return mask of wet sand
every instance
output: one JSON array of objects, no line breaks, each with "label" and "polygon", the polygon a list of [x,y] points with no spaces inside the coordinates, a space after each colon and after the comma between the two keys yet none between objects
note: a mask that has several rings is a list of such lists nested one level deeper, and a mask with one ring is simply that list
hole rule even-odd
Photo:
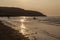
[{"label": "wet sand", "polygon": [[39,20],[36,24],[36,20],[35,22],[30,23],[32,22],[28,23],[25,23],[25,25],[28,29],[30,33],[31,38],[32,37],[34,37],[38,40],[40,39],[43,40],[60,40],[60,26],[50,25],[49,25],[45,23],[40,23]]}]

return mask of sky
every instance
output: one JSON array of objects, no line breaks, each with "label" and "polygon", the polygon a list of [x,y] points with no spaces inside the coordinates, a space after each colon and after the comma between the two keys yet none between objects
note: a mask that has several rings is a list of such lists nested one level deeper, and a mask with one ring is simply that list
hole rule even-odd
[{"label": "sky", "polygon": [[33,10],[41,12],[46,15],[49,16],[60,16],[60,0],[0,0],[0,8],[1,6],[12,7],[17,7],[22,8],[28,10]]}]

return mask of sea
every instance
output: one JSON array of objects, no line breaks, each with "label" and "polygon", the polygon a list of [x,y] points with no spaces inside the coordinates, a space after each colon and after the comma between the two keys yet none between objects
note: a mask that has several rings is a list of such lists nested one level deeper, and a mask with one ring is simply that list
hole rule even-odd
[{"label": "sea", "polygon": [[60,40],[60,16],[49,16],[45,17],[35,16],[21,16],[17,17],[0,17],[0,21],[3,21],[1,22],[5,24],[3,25],[6,25],[14,29],[19,31],[19,33],[23,33],[22,34],[26,36],[24,37],[27,37],[31,40]]}]

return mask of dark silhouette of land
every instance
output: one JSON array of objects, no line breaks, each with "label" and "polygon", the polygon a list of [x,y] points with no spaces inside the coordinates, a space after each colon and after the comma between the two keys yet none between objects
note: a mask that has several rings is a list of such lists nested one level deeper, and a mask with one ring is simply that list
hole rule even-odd
[{"label": "dark silhouette of land", "polygon": [[41,16],[45,17],[47,16],[41,13],[41,12],[29,10],[25,10],[21,8],[11,7],[0,7],[0,17],[3,16]]},{"label": "dark silhouette of land", "polygon": [[12,29],[12,28],[5,25],[0,21],[0,40],[29,40],[29,39],[20,33],[16,30]]}]

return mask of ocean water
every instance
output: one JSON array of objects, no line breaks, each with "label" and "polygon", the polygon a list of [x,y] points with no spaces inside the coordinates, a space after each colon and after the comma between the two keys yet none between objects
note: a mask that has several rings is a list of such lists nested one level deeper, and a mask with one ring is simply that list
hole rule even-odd
[{"label": "ocean water", "polygon": [[60,16],[56,16],[44,17],[33,17],[35,16],[31,17],[25,16],[21,16],[19,17],[9,17],[11,18],[5,17],[0,17],[0,21],[3,21],[1,22],[5,24],[3,25],[6,25],[13,28],[13,29],[17,30],[24,35],[26,36],[24,37],[27,37],[31,40],[60,40]]}]

